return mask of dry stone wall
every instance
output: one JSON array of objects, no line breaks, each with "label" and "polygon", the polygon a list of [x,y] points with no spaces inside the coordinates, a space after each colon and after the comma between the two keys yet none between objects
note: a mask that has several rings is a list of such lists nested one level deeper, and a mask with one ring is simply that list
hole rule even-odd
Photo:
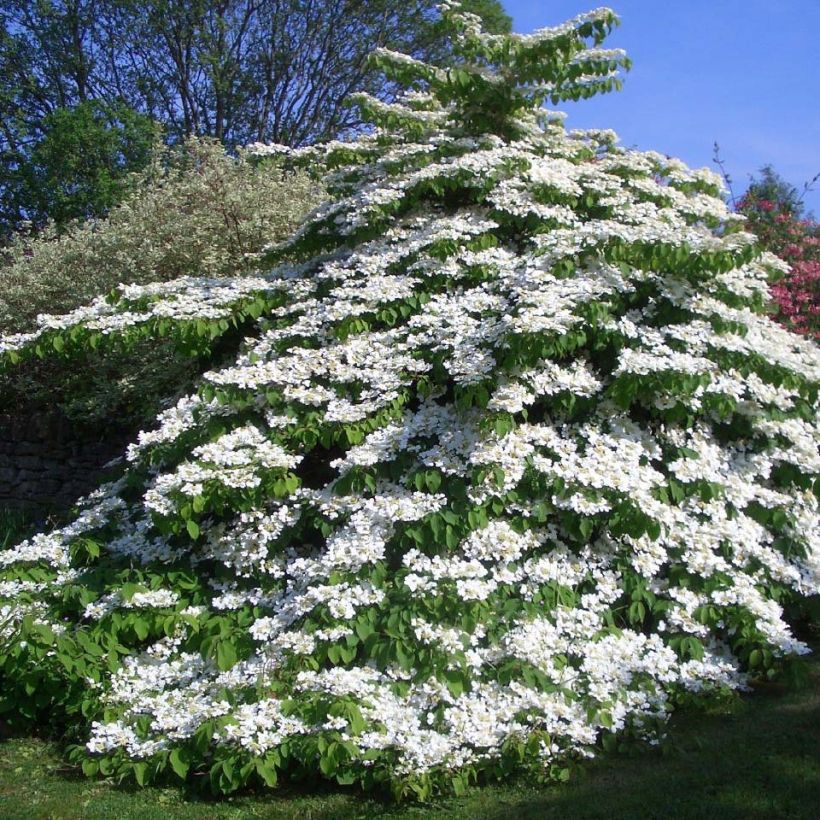
[{"label": "dry stone wall", "polygon": [[78,433],[66,419],[56,415],[38,414],[29,416],[0,416],[0,508],[56,511],[66,509],[78,498],[96,487],[104,477],[113,469],[104,466],[122,455],[128,440],[128,434],[104,431],[94,435],[88,432]]}]

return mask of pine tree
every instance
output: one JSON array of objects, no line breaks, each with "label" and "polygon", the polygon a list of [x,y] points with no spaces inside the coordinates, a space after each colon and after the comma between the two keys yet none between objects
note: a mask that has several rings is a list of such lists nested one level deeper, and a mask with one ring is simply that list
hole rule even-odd
[{"label": "pine tree", "polygon": [[461,62],[446,70],[383,50],[375,56],[388,76],[409,89],[396,105],[359,97],[377,130],[355,141],[286,152],[292,162],[324,167],[334,200],[313,213],[289,241],[270,250],[271,273],[258,278],[128,287],[67,317],[45,318],[37,333],[5,338],[2,349],[10,362],[164,334],[194,352],[240,344],[237,358],[205,374],[198,392],[168,411],[130,447],[124,477],[90,497],[75,521],[2,553],[6,645],[2,655],[2,709],[16,719],[59,718],[83,738],[74,755],[89,773],[129,775],[142,783],[172,771],[206,771],[219,792],[304,771],[423,799],[476,778],[525,769],[563,778],[567,762],[628,735],[650,738],[675,704],[695,693],[739,687],[808,649],[789,632],[782,605],[818,590],[818,348],[774,324],[765,314],[768,278],[783,272],[783,262],[760,251],[720,198],[720,178],[657,153],[621,149],[612,132],[571,132],[544,105],[615,89],[626,56],[600,46],[617,19],[605,8],[528,36],[484,34],[476,19],[447,3],[441,9]]}]

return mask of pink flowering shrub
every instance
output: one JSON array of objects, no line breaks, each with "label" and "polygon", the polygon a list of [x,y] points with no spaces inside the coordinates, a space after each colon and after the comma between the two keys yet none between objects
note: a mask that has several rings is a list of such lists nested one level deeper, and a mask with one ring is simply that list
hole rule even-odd
[{"label": "pink flowering shrub", "polygon": [[737,210],[748,218],[748,229],[756,235],[764,247],[789,263],[791,270],[784,278],[772,285],[771,290],[776,307],[778,319],[787,327],[799,333],[820,339],[820,224],[809,218],[800,218],[791,202],[763,198],[756,195],[753,185],[738,204]]}]

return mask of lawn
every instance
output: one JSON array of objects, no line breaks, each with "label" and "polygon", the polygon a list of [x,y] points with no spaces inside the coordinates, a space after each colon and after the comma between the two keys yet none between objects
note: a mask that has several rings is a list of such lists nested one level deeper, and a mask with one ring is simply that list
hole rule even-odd
[{"label": "lawn", "polygon": [[90,781],[62,763],[57,745],[33,739],[8,739],[0,743],[0,818],[7,820],[46,818],[89,820],[116,818],[152,820],[239,818],[296,818],[300,820],[343,820],[347,818],[479,818],[486,820],[521,818],[600,818],[604,820],[623,818],[817,818],[820,800],[820,643],[814,642],[815,655],[809,660],[809,682],[798,690],[772,683],[731,704],[704,711],[677,714],[663,747],[606,757],[579,767],[568,784],[544,786],[515,783],[474,788],[463,797],[443,800],[429,806],[397,806],[338,789],[255,794],[208,802],[186,793],[182,788],[149,788],[135,791],[101,781]]}]

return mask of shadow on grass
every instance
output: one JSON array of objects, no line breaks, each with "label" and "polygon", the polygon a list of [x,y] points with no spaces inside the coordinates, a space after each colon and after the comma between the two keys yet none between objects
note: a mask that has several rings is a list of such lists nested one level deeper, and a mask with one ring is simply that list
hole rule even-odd
[{"label": "shadow on grass", "polygon": [[7,820],[49,818],[64,820],[100,820],[114,818],[142,820],[219,820],[223,818],[280,818],[284,820],[348,820],[372,818],[475,818],[482,820],[511,820],[657,818],[707,818],[711,820],[750,818],[817,818],[820,813],[820,662],[815,655],[809,662],[810,679],[802,689],[790,690],[778,685],[765,686],[718,714],[691,711],[674,716],[663,749],[646,749],[635,754],[604,757],[580,766],[568,784],[541,787],[517,781],[472,789],[464,797],[445,799],[427,806],[401,806],[356,792],[313,783],[257,794],[247,793],[217,800],[175,786],[138,789],[89,780],[63,764],[56,745],[32,739],[9,738],[0,744],[0,818]]},{"label": "shadow on grass", "polygon": [[820,660],[811,659],[809,681],[797,691],[778,685],[761,687],[741,700],[729,713],[715,714],[688,712],[674,716],[663,748],[629,756],[605,757],[580,768],[573,781],[559,788],[546,788],[540,793],[486,810],[485,820],[555,818],[618,820],[622,818],[727,818],[817,818],[820,814]]}]

